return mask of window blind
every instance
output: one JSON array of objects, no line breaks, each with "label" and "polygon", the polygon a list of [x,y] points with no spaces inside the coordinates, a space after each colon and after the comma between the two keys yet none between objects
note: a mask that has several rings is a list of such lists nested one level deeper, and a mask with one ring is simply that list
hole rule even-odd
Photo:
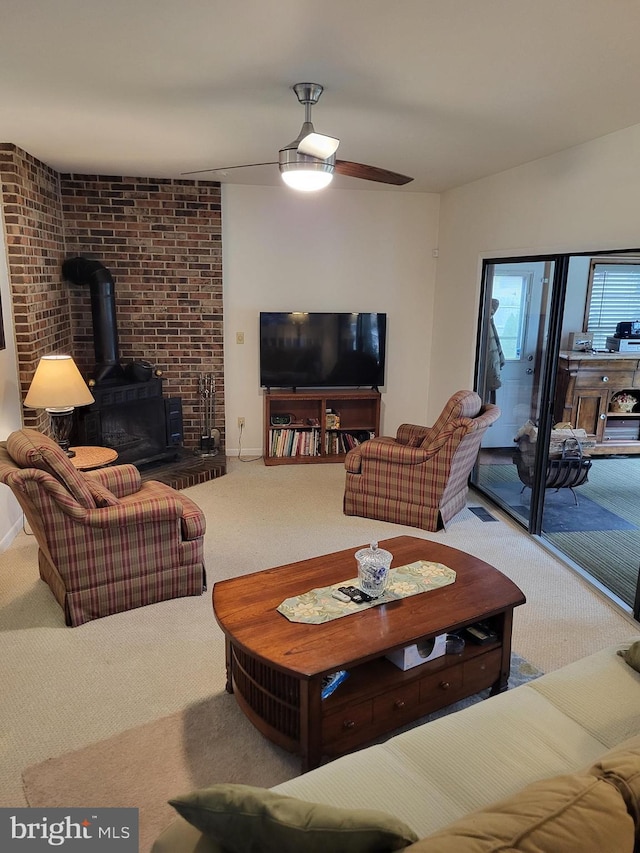
[{"label": "window blind", "polygon": [[592,275],[587,323],[587,331],[593,333],[594,346],[595,350],[606,350],[606,336],[613,336],[618,322],[634,320],[640,320],[640,264],[614,264],[594,263],[592,269]]}]

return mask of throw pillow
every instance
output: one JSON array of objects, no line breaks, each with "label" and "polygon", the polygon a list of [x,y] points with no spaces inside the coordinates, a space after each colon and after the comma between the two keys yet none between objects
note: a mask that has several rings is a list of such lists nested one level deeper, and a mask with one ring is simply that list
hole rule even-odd
[{"label": "throw pillow", "polygon": [[618,655],[622,657],[628,665],[632,667],[636,671],[640,672],[640,641],[635,641],[627,650],[618,650]]},{"label": "throw pillow", "polygon": [[322,853],[381,853],[402,849],[417,840],[417,835],[407,826],[393,816],[377,811],[344,809],[300,800],[260,788],[237,784],[221,784],[168,801],[182,817],[220,845],[229,853]]},{"label": "throw pillow", "polygon": [[593,775],[608,781],[619,790],[636,825],[636,834],[640,839],[640,735],[636,735],[608,751],[587,771]]},{"label": "throw pillow", "polygon": [[606,781],[586,775],[568,775],[556,777],[532,784],[510,798],[468,815],[406,849],[406,853],[520,853],[602,853],[609,850],[618,853],[634,853],[634,823],[618,790]]}]

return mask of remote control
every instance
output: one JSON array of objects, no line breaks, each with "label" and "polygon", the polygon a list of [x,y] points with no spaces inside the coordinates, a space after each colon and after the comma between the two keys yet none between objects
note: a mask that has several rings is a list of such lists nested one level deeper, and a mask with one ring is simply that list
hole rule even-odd
[{"label": "remote control", "polygon": [[360,604],[371,602],[373,597],[353,586],[345,586],[339,588],[339,591],[348,596],[353,603]]},{"label": "remote control", "polygon": [[497,638],[497,634],[484,623],[477,623],[474,625],[468,626],[465,630],[471,640],[476,643],[481,645],[487,643],[495,641]]},{"label": "remote control", "polygon": [[336,589],[331,592],[332,597],[344,603],[349,603],[351,600],[350,596],[349,596],[344,593],[339,590],[341,589]]}]

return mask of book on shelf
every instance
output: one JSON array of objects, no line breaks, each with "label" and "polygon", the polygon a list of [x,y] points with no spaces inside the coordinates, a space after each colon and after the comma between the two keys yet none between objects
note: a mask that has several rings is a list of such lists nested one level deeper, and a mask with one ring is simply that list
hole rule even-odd
[{"label": "book on shelf", "polygon": [[301,456],[311,456],[320,455],[319,440],[320,431],[317,427],[307,428],[288,428],[274,428],[269,431],[269,456],[279,458]]},{"label": "book on shelf", "polygon": [[346,453],[353,448],[359,446],[362,442],[375,437],[375,432],[367,430],[355,430],[352,432],[340,431],[342,432],[327,431],[325,435],[325,453],[333,455]]}]

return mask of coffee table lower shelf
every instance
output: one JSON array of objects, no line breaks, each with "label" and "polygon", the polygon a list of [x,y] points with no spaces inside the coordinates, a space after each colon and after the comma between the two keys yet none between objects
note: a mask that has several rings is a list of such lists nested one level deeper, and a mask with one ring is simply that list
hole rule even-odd
[{"label": "coffee table lower shelf", "polygon": [[341,684],[333,695],[322,701],[320,695],[322,676],[302,677],[280,671],[236,646],[227,637],[227,690],[234,693],[240,708],[262,734],[283,748],[301,755],[303,772],[317,766],[324,755],[332,757],[346,753],[423,716],[488,688],[497,693],[505,689],[508,676],[508,649],[500,642],[484,646],[467,645],[461,655],[446,655],[404,672],[383,657],[349,668],[349,678]]}]

